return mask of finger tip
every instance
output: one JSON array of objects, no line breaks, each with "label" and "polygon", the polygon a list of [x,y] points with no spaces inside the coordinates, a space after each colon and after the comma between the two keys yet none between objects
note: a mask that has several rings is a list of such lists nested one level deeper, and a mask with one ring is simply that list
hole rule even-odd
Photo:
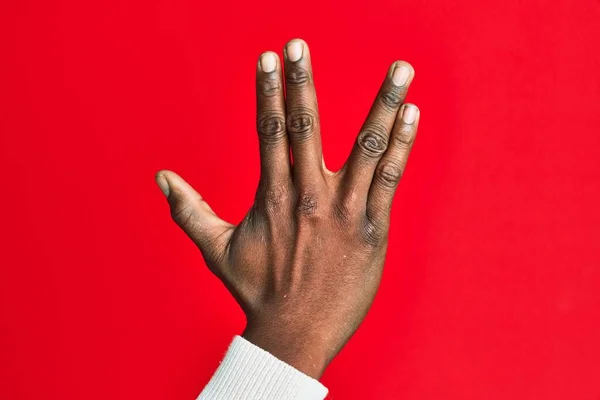
[{"label": "finger tip", "polygon": [[165,169],[160,169],[162,170],[158,170],[155,175],[155,179],[164,178],[162,179],[170,180],[170,179],[172,175],[176,175],[175,173],[169,170]]},{"label": "finger tip", "polygon": [[414,74],[415,69],[414,68],[410,62],[403,60],[396,60],[393,64],[397,66],[401,65],[406,67]]},{"label": "finger tip", "polygon": [[257,66],[259,70],[265,73],[269,73],[273,72],[278,69],[279,63],[279,58],[278,54],[269,50],[264,52],[259,56]]},{"label": "finger tip", "polygon": [[169,172],[164,170],[159,170],[155,175],[155,180],[160,189],[166,197],[169,197],[170,191],[170,187],[169,182],[166,176],[166,172]]},{"label": "finger tip", "polygon": [[307,44],[305,40],[301,38],[297,37],[290,39],[286,44],[286,46],[292,43],[299,42],[304,45],[306,45]]},{"label": "finger tip", "polygon": [[412,103],[406,103],[402,105],[402,106],[398,116],[406,124],[413,124],[418,122],[420,115],[420,111],[419,107]]},{"label": "finger tip", "polygon": [[395,86],[402,87],[407,87],[411,84],[414,77],[414,69],[411,64],[402,60],[398,60],[391,64],[388,73],[388,77],[392,82]]},{"label": "finger tip", "polygon": [[306,41],[300,38],[295,38],[288,41],[284,47],[283,52],[286,60],[293,62],[297,62],[304,58],[309,56],[309,52],[308,47]]},{"label": "finger tip", "polygon": [[260,56],[262,58],[264,56],[268,55],[272,55],[278,58],[278,54],[274,51],[270,50],[265,50],[267,51],[262,52]]}]

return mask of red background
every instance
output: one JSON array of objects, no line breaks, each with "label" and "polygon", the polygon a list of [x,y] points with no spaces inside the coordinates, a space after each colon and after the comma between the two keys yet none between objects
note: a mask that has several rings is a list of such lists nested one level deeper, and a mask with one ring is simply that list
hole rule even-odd
[{"label": "red background", "polygon": [[394,207],[388,259],[380,292],[365,323],[322,378],[333,399],[600,399],[600,2],[593,0],[518,1],[434,0],[356,2],[312,1],[279,3],[235,1],[207,2],[184,0],[74,1],[4,0],[0,7],[0,166],[1,175],[0,362],[0,399],[194,399],[215,369],[233,335],[242,330],[244,317],[219,281],[205,268],[199,252],[170,219],[166,203],[152,179],[159,168],[172,168],[191,182],[224,218],[238,222],[251,204],[258,176],[258,152],[254,124],[254,70],[259,53],[269,49],[280,51],[287,40],[302,36],[311,46],[322,120],[325,157],[331,170],[341,166],[389,64],[398,58],[410,61],[417,71],[409,99],[421,107],[421,129]]}]

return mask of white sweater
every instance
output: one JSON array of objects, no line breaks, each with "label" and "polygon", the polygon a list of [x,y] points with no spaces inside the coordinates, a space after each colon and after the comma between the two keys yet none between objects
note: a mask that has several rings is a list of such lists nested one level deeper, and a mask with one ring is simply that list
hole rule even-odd
[{"label": "white sweater", "polygon": [[199,396],[197,400],[323,400],[329,391],[318,381],[306,375],[280,360],[266,351],[256,346],[239,336],[235,336],[223,360],[211,380]]}]

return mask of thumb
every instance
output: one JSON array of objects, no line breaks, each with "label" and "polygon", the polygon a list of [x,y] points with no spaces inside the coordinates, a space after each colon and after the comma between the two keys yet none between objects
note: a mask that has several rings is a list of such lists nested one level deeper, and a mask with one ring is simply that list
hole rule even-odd
[{"label": "thumb", "polygon": [[197,192],[184,180],[178,175],[171,171],[163,170],[156,173],[156,181],[161,190],[166,196],[170,206],[171,215],[173,219],[200,249],[207,263],[211,269],[215,266],[220,265],[225,255],[227,247],[235,226],[220,219],[203,199],[201,195]]}]

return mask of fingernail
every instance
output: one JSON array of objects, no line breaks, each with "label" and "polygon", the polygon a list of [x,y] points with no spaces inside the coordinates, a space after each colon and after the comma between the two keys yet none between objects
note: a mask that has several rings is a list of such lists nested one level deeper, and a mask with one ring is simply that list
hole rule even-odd
[{"label": "fingernail", "polygon": [[159,173],[159,174],[156,175],[156,182],[163,193],[167,198],[170,194],[170,190],[169,185],[166,179],[163,175]]},{"label": "fingernail", "polygon": [[411,104],[405,104],[402,110],[402,120],[407,124],[411,124],[415,122],[418,110],[417,107]]},{"label": "fingernail", "polygon": [[263,72],[268,73],[272,72],[276,69],[277,61],[274,54],[270,52],[267,52],[262,55],[260,59],[260,65],[261,69]]},{"label": "fingernail", "polygon": [[286,49],[286,54],[289,61],[295,62],[301,59],[303,54],[303,45],[301,41],[295,40],[289,43],[288,42]]},{"label": "fingernail", "polygon": [[397,64],[393,72],[392,77],[393,84],[400,87],[404,86],[407,82],[410,76],[411,71],[406,65],[402,64]]}]

